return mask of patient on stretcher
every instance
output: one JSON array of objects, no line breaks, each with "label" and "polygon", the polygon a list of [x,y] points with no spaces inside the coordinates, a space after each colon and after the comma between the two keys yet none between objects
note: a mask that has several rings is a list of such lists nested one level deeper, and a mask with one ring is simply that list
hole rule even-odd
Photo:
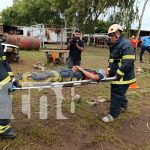
[{"label": "patient on stretcher", "polygon": [[105,70],[101,69],[98,70],[98,72],[94,70],[88,69],[84,69],[80,66],[74,66],[73,70],[75,70],[76,71],[77,69],[77,72],[83,73],[82,74],[85,80],[86,79],[91,79],[95,81],[100,81],[101,79],[105,79],[107,76],[107,74]]},{"label": "patient on stretcher", "polygon": [[86,80],[91,79],[95,81],[100,81],[102,79],[106,78],[106,73],[101,69],[100,68],[98,72],[94,71],[96,70],[87,69],[83,69],[83,68],[79,66],[75,66],[71,69],[67,68],[59,70],[50,70],[39,72],[34,72],[28,73],[30,72],[19,74],[18,73],[17,80],[19,81],[19,85],[21,86],[34,85],[36,84],[36,86],[38,82],[46,83],[55,82],[62,82],[67,80],[65,79],[69,79],[69,81],[74,80]]}]

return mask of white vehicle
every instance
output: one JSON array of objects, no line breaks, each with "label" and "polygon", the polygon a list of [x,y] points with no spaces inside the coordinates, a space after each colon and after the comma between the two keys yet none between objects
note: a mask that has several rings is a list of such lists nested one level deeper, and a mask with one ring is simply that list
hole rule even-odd
[{"label": "white vehicle", "polygon": [[6,55],[6,59],[9,61],[13,61],[18,62],[20,58],[19,53],[19,47],[18,46],[5,43],[1,43],[2,46],[5,54]]}]

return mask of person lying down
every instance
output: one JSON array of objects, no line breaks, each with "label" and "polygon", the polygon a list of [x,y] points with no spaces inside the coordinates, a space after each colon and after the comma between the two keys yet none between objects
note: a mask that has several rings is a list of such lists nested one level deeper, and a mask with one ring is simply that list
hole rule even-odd
[{"label": "person lying down", "polygon": [[98,72],[94,70],[89,69],[85,69],[80,66],[74,66],[73,71],[76,72],[80,72],[83,76],[84,79],[91,79],[95,81],[100,81],[101,79],[105,79],[107,76],[107,74],[105,70],[101,69],[98,70]]},{"label": "person lying down", "polygon": [[70,79],[66,81],[77,80],[86,80],[91,79],[98,82],[99,81],[102,79],[106,78],[106,74],[104,70],[100,69],[99,68],[98,72],[94,70],[88,69],[83,69],[82,67],[78,66],[73,66],[73,68],[71,69],[67,68],[59,70],[48,70],[40,72],[30,72],[18,74],[16,77],[18,82],[18,86],[27,86],[38,85],[36,84],[43,82],[41,83],[58,82],[63,82],[67,80],[65,79]]}]

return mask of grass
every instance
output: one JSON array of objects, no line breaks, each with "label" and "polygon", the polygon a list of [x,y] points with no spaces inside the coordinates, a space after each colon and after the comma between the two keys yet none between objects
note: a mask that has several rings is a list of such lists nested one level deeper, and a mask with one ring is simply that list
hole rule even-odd
[{"label": "grass", "polygon": [[[92,107],[87,104],[87,101],[94,97],[100,96],[108,101],[110,98],[110,83],[103,83],[96,85],[88,85],[79,87],[75,87],[75,93],[81,95],[81,100],[75,103],[76,107],[76,112],[72,115],[70,111],[71,93],[70,88],[64,88],[63,91],[64,98],[62,106],[63,114],[70,119],[66,120],[56,120],[56,100],[54,92],[51,90],[40,90],[42,91],[34,90],[31,91],[31,119],[29,120],[27,119],[27,115],[23,114],[21,108],[21,95],[29,93],[26,91],[16,91],[13,95],[13,104],[14,114],[15,120],[12,120],[12,124],[17,131],[18,136],[15,140],[11,141],[7,141],[3,140],[0,144],[0,149],[19,150],[25,149],[28,150],[32,149],[36,150],[45,149],[58,149],[63,150],[66,145],[75,145],[75,148],[67,148],[70,149],[78,149],[82,148],[87,149],[87,147],[94,149],[97,145],[99,149],[103,147],[106,149],[108,144],[116,149],[120,146],[120,150],[122,149],[131,148],[126,141],[120,138],[120,136],[116,133],[119,127],[124,123],[135,119],[139,117],[141,113],[147,105],[150,106],[150,104],[147,100],[142,102],[142,99],[149,97],[150,85],[149,81],[150,77],[150,74],[148,72],[138,75],[138,80],[137,82],[141,89],[133,90],[129,90],[127,94],[127,98],[129,99],[129,108],[128,112],[120,115],[119,119],[114,122],[109,124],[105,124],[100,121],[100,119],[103,115],[107,114],[109,107],[110,102],[102,103],[99,105]],[[87,68],[95,69],[102,68],[106,68],[108,65],[108,55],[109,53],[107,49],[97,48],[91,47],[87,47],[85,51],[82,55],[82,65]],[[10,64],[15,74],[19,72],[35,71],[33,68],[33,64],[38,61],[46,63],[46,57],[44,52],[40,51],[20,51],[21,59],[19,63]],[[41,96],[46,95],[48,99],[48,120],[39,120],[39,101]],[[143,66],[143,64],[139,64],[139,61],[137,61],[135,66]],[[52,69],[47,63],[46,67],[48,69]],[[145,60],[148,61],[148,56],[145,55]],[[61,65],[55,68],[66,67]],[[149,146],[145,145],[146,150],[148,150]],[[133,144],[133,147],[138,147],[138,145]]]}]

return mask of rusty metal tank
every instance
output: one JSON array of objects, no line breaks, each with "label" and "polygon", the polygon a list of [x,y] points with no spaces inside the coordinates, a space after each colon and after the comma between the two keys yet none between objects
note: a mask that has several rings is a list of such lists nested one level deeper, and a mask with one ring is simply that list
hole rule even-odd
[{"label": "rusty metal tank", "polygon": [[39,50],[41,41],[40,40],[40,39],[33,37],[24,36],[20,35],[15,35],[5,34],[4,37],[6,39],[6,43],[15,45],[19,47],[19,49],[27,50],[36,49],[34,50]]}]

